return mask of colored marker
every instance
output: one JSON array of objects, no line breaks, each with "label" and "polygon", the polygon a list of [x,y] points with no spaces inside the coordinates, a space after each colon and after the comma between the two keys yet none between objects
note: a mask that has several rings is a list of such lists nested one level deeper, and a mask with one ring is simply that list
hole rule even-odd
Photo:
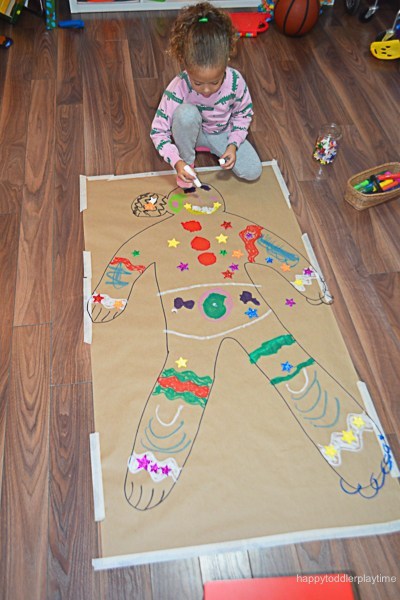
[{"label": "colored marker", "polygon": [[196,187],[200,188],[202,184],[201,183],[199,179],[197,178],[196,174],[193,170],[189,165],[185,165],[184,170],[189,174],[195,178],[193,182],[194,183]]},{"label": "colored marker", "polygon": [[227,162],[225,158],[219,158],[219,163],[221,166],[225,165],[226,161]]}]

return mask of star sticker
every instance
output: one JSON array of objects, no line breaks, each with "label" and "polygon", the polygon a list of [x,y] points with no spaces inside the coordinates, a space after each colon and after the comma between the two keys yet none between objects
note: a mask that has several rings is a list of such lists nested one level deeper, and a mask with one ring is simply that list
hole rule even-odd
[{"label": "star sticker", "polygon": [[213,204],[213,208],[216,210],[220,208],[221,207],[221,203],[217,202],[214,202]]},{"label": "star sticker", "polygon": [[244,314],[245,314],[250,318],[248,319],[257,318],[258,316],[258,314],[257,309],[249,308],[248,309]]},{"label": "star sticker", "polygon": [[285,263],[281,265],[281,270],[285,272],[290,271],[291,269],[290,265],[289,265],[286,263]]},{"label": "star sticker", "polygon": [[163,474],[168,476],[171,471],[171,469],[168,465],[164,465],[166,466],[161,467],[161,470]]},{"label": "star sticker", "polygon": [[140,251],[136,250],[135,249],[132,253],[133,256],[135,257],[140,255]]},{"label": "star sticker", "polygon": [[227,254],[227,250],[225,249],[221,249],[219,253],[222,255],[226,255]]},{"label": "star sticker", "polygon": [[285,371],[290,372],[293,367],[294,366],[287,361],[285,363],[281,363],[282,369],[282,371]]},{"label": "star sticker", "polygon": [[104,298],[104,297],[100,295],[102,294],[96,294],[98,295],[93,295],[92,298],[93,302],[96,303],[101,303],[101,302]]},{"label": "star sticker", "polygon": [[266,260],[266,263],[271,264],[269,263],[273,263],[273,258],[269,257],[268,257],[264,260]]},{"label": "star sticker", "polygon": [[114,308],[119,309],[119,310],[123,308],[124,307],[124,303],[123,300],[115,300],[114,304]]},{"label": "star sticker", "polygon": [[217,235],[215,239],[219,242],[217,243],[227,243],[228,236],[224,235],[224,234]]},{"label": "star sticker", "polygon": [[182,357],[179,358],[179,359],[174,362],[176,363],[178,368],[186,368],[187,366],[188,359],[186,359]]},{"label": "star sticker", "polygon": [[365,426],[365,422],[361,416],[357,416],[353,418],[352,423],[356,428],[361,428]]},{"label": "star sticker", "polygon": [[182,272],[186,270],[189,270],[188,263],[184,263],[182,262],[176,267],[179,268],[181,271]]},{"label": "star sticker", "polygon": [[299,286],[303,286],[303,282],[302,279],[295,279],[294,284],[294,285]]},{"label": "star sticker", "polygon": [[315,272],[310,268],[306,268],[304,269],[303,270],[303,274],[310,276]]},{"label": "star sticker", "polygon": [[285,306],[286,305],[290,307],[293,307],[296,303],[293,298],[289,299],[287,298],[285,302]]},{"label": "star sticker", "polygon": [[150,467],[150,471],[153,472],[157,473],[159,469],[158,465],[156,464],[158,463],[153,463]]},{"label": "star sticker", "polygon": [[352,430],[346,430],[348,431],[343,430],[342,433],[342,437],[341,439],[347,443],[351,444],[353,442],[357,440]]},{"label": "star sticker", "polygon": [[233,274],[234,273],[228,270],[227,270],[224,272],[221,273],[225,276],[223,277],[226,278],[232,279]]},{"label": "star sticker", "polygon": [[231,228],[232,228],[231,222],[227,222],[225,221],[221,224],[221,228],[222,226],[225,230]]},{"label": "star sticker", "polygon": [[333,457],[335,457],[337,454],[337,449],[332,445],[328,446],[324,446],[325,452],[328,456]]},{"label": "star sticker", "polygon": [[239,265],[235,263],[233,263],[228,267],[233,271],[237,271],[239,269]]},{"label": "star sticker", "polygon": [[245,233],[246,240],[247,239],[251,239],[255,236],[254,235],[252,232],[249,232]]},{"label": "star sticker", "polygon": [[184,203],[184,208],[187,210],[191,209],[192,207],[190,203],[186,203],[185,205]]},{"label": "star sticker", "polygon": [[234,250],[232,253],[232,257],[236,258],[240,258],[244,255],[243,254],[240,250]]},{"label": "star sticker", "polygon": [[168,240],[168,247],[173,247],[175,248],[181,243],[174,238],[170,240]]},{"label": "star sticker", "polygon": [[147,455],[144,455],[143,458],[137,458],[138,466],[139,469],[142,468],[146,470],[148,470],[148,467],[151,461],[147,458]]}]

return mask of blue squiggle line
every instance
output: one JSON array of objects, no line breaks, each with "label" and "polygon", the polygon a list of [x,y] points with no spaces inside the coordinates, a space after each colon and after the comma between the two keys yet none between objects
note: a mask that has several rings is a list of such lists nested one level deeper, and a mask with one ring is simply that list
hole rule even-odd
[{"label": "blue squiggle line", "polygon": [[328,400],[328,395],[326,390],[325,389],[324,396],[324,406],[323,411],[319,416],[315,417],[304,417],[304,419],[309,420],[319,420],[325,416],[327,408]]},{"label": "blue squiggle line", "polygon": [[[153,447],[153,449],[166,453],[179,452],[183,450],[183,448],[182,447],[179,451],[178,449],[183,443],[187,436],[187,434],[183,432],[183,435],[180,441],[176,444],[172,446],[165,448],[156,446],[153,442],[149,437],[146,430],[145,431],[145,435],[148,441]],[[146,447],[146,449],[150,450],[150,449]]]},{"label": "blue squiggle line", "polygon": [[[388,444],[384,441],[384,436],[379,434],[379,439],[383,441],[384,458],[382,459],[380,467],[381,471],[377,479],[372,472],[370,478],[370,486],[362,486],[360,484],[355,488],[346,483],[341,477],[340,479],[340,487],[347,495],[354,495],[358,494],[365,499],[371,499],[376,496],[385,483],[386,477],[391,471],[393,464],[391,449]],[[372,488],[373,492],[371,495],[366,495],[363,491],[369,489]],[[343,486],[347,485],[354,490],[350,491]]]},{"label": "blue squiggle line", "polygon": [[148,427],[151,433],[155,438],[160,439],[166,439],[170,437],[179,431],[182,427],[184,423],[183,419],[182,421],[181,421],[179,426],[172,432],[164,436],[158,435],[153,431],[152,426],[153,417],[151,417],[149,421]]},{"label": "blue squiggle line", "polygon": [[338,398],[336,397],[335,396],[336,404],[336,416],[335,418],[331,423],[322,425],[313,424],[314,427],[323,428],[330,428],[334,426],[338,422],[340,414],[340,402]]},{"label": "blue squiggle line", "polygon": [[298,255],[289,252],[278,246],[267,239],[263,237],[256,242],[259,244],[264,246],[268,254],[272,254],[276,259],[282,262],[290,261],[294,267],[298,263],[300,259]]}]

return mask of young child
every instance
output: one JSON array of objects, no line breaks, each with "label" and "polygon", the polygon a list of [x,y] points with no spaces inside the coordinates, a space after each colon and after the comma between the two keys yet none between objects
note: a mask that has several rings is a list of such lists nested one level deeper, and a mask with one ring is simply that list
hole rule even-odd
[{"label": "young child", "polygon": [[169,53],[180,62],[184,70],[174,78],[164,92],[153,122],[150,135],[158,152],[177,171],[177,182],[180,187],[192,187],[195,177],[184,169],[189,165],[193,170],[196,147],[208,147],[212,153],[223,159],[220,163],[223,169],[231,169],[238,177],[248,180],[255,180],[260,176],[262,168],[258,155],[246,138],[253,114],[251,98],[245,81],[238,71],[227,66],[236,41],[235,31],[229,16],[207,2],[182,8],[172,29]]}]

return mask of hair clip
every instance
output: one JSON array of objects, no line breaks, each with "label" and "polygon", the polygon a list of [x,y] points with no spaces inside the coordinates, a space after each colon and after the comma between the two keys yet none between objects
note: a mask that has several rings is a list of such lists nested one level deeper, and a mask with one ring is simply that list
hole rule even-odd
[{"label": "hair clip", "polygon": [[199,18],[198,21],[199,23],[203,23],[208,22],[208,17],[201,17],[203,18]]}]

